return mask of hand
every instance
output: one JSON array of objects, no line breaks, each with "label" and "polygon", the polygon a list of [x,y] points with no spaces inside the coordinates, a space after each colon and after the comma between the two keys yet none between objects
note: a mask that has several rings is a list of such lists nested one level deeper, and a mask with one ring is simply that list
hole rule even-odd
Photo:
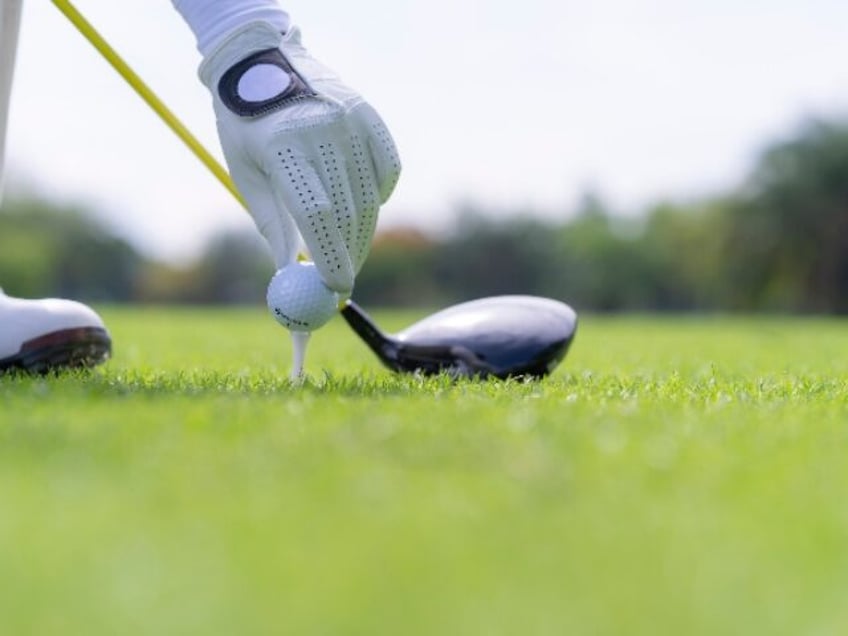
[{"label": "hand", "polygon": [[270,245],[278,268],[295,260],[298,247],[298,230],[326,284],[344,296],[350,294],[355,278],[368,255],[380,205],[387,201],[400,175],[400,162],[392,137],[376,111],[328,69],[312,58],[301,44],[299,31],[293,27],[284,35],[265,22],[252,22],[229,36],[202,62],[200,76],[212,93],[220,140],[233,179],[246,202],[257,226]]}]

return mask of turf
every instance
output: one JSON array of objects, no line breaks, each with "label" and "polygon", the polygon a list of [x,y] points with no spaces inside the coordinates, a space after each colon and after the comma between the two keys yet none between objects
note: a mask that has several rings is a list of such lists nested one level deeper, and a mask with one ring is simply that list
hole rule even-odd
[{"label": "turf", "polygon": [[[308,365],[312,378],[301,387],[286,380],[290,351],[284,333],[260,310],[105,309],[116,344],[114,359],[95,373],[44,378],[0,377],[0,634],[30,634],[840,634],[848,631],[848,507],[848,322],[827,319],[583,317],[574,347],[556,375],[540,383],[459,381],[392,376],[337,319],[313,338]],[[412,316],[382,314],[381,324],[401,328]]]}]

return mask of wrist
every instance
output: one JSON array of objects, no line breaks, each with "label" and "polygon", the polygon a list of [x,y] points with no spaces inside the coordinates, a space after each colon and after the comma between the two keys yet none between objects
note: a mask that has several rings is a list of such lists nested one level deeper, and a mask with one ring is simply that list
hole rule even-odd
[{"label": "wrist", "polygon": [[288,30],[290,23],[288,14],[281,8],[276,0],[240,0],[236,2],[229,0],[172,0],[174,6],[194,33],[200,53],[205,58],[220,46],[231,35],[252,22],[265,22],[279,33],[283,33]]},{"label": "wrist", "polygon": [[218,83],[223,75],[237,63],[257,53],[278,48],[283,37],[281,32],[276,29],[275,25],[262,21],[256,21],[242,25],[228,34],[205,56],[198,73],[202,82],[214,92]]}]

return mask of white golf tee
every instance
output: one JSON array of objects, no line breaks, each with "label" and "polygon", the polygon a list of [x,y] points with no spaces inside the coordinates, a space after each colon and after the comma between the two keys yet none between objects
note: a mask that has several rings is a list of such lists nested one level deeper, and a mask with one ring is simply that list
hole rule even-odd
[{"label": "white golf tee", "polygon": [[305,376],[304,368],[306,351],[311,334],[310,332],[304,332],[292,331],[291,335],[293,350],[293,358],[291,374],[291,381],[302,380]]}]

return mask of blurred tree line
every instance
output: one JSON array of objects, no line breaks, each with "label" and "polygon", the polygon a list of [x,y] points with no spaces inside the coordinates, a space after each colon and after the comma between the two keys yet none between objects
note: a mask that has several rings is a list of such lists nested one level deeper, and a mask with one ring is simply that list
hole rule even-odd
[{"label": "blurred tree line", "polygon": [[[392,305],[439,306],[489,294],[530,293],[565,299],[579,309],[606,311],[687,311],[720,310],[848,313],[848,122],[809,121],[795,135],[766,149],[741,187],[720,195],[691,202],[666,202],[655,205],[637,218],[625,218],[608,209],[601,198],[589,194],[565,221],[544,220],[532,211],[518,211],[506,220],[495,220],[482,209],[462,210],[453,232],[438,238],[413,230],[393,230],[377,236],[372,254],[358,280],[354,297],[367,306]],[[202,255],[189,266],[178,267],[144,258],[132,245],[115,237],[79,209],[62,209],[36,200],[11,200],[0,209],[0,284],[10,293],[25,296],[59,295],[94,300],[206,303],[262,302],[273,266],[257,234],[226,233],[210,242]]]}]

